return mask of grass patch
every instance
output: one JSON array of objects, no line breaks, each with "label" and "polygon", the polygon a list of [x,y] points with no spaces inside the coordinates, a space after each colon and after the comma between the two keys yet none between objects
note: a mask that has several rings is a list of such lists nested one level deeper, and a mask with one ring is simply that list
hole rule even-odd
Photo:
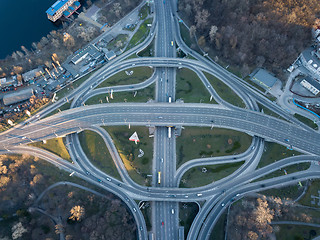
[{"label": "grass patch", "polygon": [[186,127],[182,132],[181,136],[177,138],[177,161],[178,167],[184,163],[192,159],[203,157],[220,156],[238,154],[243,152],[251,145],[252,137],[244,133],[228,129],[217,128],[209,129],[211,128],[191,127]]},{"label": "grass patch", "polygon": [[219,218],[211,232],[209,240],[223,240],[225,237],[225,230],[227,218],[227,214],[225,211]]},{"label": "grass patch", "polygon": [[143,41],[148,35],[150,31],[150,27],[147,26],[147,24],[151,24],[153,20],[152,18],[148,18],[141,24],[139,28],[133,36],[130,41],[127,47],[127,50],[135,46]]},{"label": "grass patch", "polygon": [[97,69],[96,69],[91,72],[80,78],[74,82],[65,87],[57,92],[56,96],[58,99],[62,98],[69,93],[79,86],[91,76]]},{"label": "grass patch", "polygon": [[176,98],[179,99],[179,98],[184,100],[184,102],[191,103],[195,103],[199,102],[206,103],[216,103],[213,98],[211,102],[210,101],[210,95],[209,93],[195,72],[185,68],[182,68],[177,70],[177,75],[176,80],[177,84],[176,91]]},{"label": "grass patch", "polygon": [[244,108],[245,106],[244,102],[242,100],[234,91],[221,81],[217,78],[207,73],[204,73],[207,78],[214,88],[219,96],[224,100],[229,103],[238,107]]},{"label": "grass patch", "polygon": [[140,19],[142,19],[142,20],[146,18],[149,14],[150,10],[149,6],[146,4],[140,9],[139,14]]},{"label": "grass patch", "polygon": [[192,223],[197,214],[199,210],[198,205],[195,203],[191,203],[179,203],[179,212],[180,226],[183,226],[184,228],[184,234],[186,238]]},{"label": "grass patch", "polygon": [[[318,179],[316,179],[311,181],[309,186],[307,190],[305,195],[300,199],[299,203],[306,206],[319,207],[317,204],[318,204],[319,200],[317,199],[311,198],[312,194],[314,196],[318,196],[319,198],[319,194],[318,192],[320,189],[320,180]],[[312,199],[313,200],[315,200],[315,204],[311,204]]]},{"label": "grass patch", "polygon": [[183,40],[186,44],[188,46],[199,53],[202,54],[202,53],[198,47],[197,43],[196,42],[195,38],[191,38],[190,36],[190,32],[188,28],[182,23],[179,23],[180,27],[180,30],[181,36]]},{"label": "grass patch", "polygon": [[303,187],[301,187],[297,184],[293,184],[295,185],[292,185],[280,188],[274,188],[259,192],[264,195],[269,196],[279,197],[283,199],[288,198],[293,200],[297,198],[303,191]]},{"label": "grass patch", "polygon": [[149,46],[141,51],[141,52],[138,53],[138,56],[143,57],[153,57],[154,55],[154,39]]},{"label": "grass patch", "polygon": [[316,124],[311,120],[303,116],[298,114],[294,114],[294,117],[298,119],[300,121],[308,126],[313,129],[318,130],[318,128],[317,124]]},{"label": "grass patch", "polygon": [[71,103],[71,101],[70,101],[66,103],[61,106],[48,114],[46,117],[48,117],[58,113],[61,111],[67,110],[70,109]]},{"label": "grass patch", "polygon": [[[128,40],[128,35],[126,34],[119,34],[117,37],[107,44],[107,48],[110,49],[120,48],[125,45]],[[120,40],[121,44],[118,43]]]},{"label": "grass patch", "polygon": [[309,226],[289,225],[282,224],[280,225],[276,225],[279,227],[279,231],[276,232],[276,239],[287,240],[308,240],[312,239],[320,233],[320,228],[311,227]]},{"label": "grass patch", "polygon": [[109,95],[107,94],[100,94],[93,97],[87,100],[86,103],[87,105],[91,105],[103,103],[107,103],[106,96],[109,96],[108,98],[110,103],[123,102],[146,102],[151,99],[155,99],[154,98],[155,87],[153,83],[152,85],[146,88],[140,90],[127,92],[121,92],[113,93],[113,99],[111,99]]},{"label": "grass patch", "polygon": [[85,130],[79,134],[79,138],[81,146],[82,147],[84,152],[93,165],[97,167],[99,169],[111,176],[121,180],[120,174],[119,174],[110,154],[107,148],[105,143],[100,135],[92,131]]},{"label": "grass patch", "polygon": [[267,108],[261,104],[259,103],[258,102],[259,109],[264,111],[263,112],[263,113],[274,117],[282,120],[287,121],[287,120],[282,117],[268,108]]},{"label": "grass patch", "polygon": [[[239,162],[237,163],[223,164],[200,166],[189,169],[183,176],[180,185],[180,187],[190,188],[197,187],[201,187],[223,178],[231,174],[239,168],[244,162]],[[202,171],[205,167],[206,171],[207,172],[202,172]]]},{"label": "grass patch", "polygon": [[[152,73],[153,73],[153,69],[149,67],[133,67],[135,68],[125,70],[118,73],[110,77],[101,83],[97,88],[114,86],[117,85],[121,85],[134,84],[142,82],[151,77]],[[127,75],[126,72],[130,73],[130,71],[133,71],[132,75]]]},{"label": "grass patch", "polygon": [[[110,134],[118,151],[131,178],[138,184],[150,186],[152,180],[146,176],[152,173],[152,169],[153,147],[153,138],[149,138],[149,132],[148,128],[144,127],[140,127],[134,126],[130,129],[126,126],[107,126],[109,127],[104,127]],[[129,141],[130,136],[136,131],[140,140],[136,145],[134,142]],[[140,148],[144,153],[143,157],[138,158],[139,152]]]},{"label": "grass patch", "polygon": [[[147,231],[151,231],[152,227],[151,223],[152,219],[151,205],[150,202],[143,202],[145,203],[144,206],[140,209],[142,213],[146,223]],[[138,202],[137,204],[139,204]]]},{"label": "grass patch", "polygon": [[71,162],[71,158],[66,147],[65,142],[64,144],[65,138],[55,138],[53,139],[46,140],[46,143],[40,142],[30,143],[29,145],[44,149],[57,155],[62,158]]},{"label": "grass patch", "polygon": [[301,171],[306,170],[310,167],[310,163],[298,163],[300,164],[295,164],[287,166],[283,169],[279,169],[262,177],[255,180],[253,181],[255,182],[267,179],[272,179],[270,178],[278,177],[284,175],[285,175],[285,170],[287,173],[288,174]]},{"label": "grass patch", "polygon": [[265,150],[261,158],[257,167],[257,168],[261,168],[277,161],[288,157],[300,155],[301,153],[294,150],[290,150],[286,147],[273,142],[265,142]]}]

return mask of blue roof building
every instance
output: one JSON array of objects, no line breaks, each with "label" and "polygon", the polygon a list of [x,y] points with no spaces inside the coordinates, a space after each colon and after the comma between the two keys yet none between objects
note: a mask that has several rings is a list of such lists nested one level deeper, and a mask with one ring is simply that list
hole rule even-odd
[{"label": "blue roof building", "polygon": [[64,14],[66,16],[68,15],[63,13],[66,11],[69,10],[68,12],[70,12],[70,15],[76,10],[80,7],[80,3],[78,1],[74,0],[58,0],[46,11],[48,19],[54,22],[58,19]]}]

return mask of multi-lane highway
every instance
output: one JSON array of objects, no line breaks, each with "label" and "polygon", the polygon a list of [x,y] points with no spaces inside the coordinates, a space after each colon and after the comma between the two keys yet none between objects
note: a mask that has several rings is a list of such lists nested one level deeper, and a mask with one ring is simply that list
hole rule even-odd
[{"label": "multi-lane highway", "polygon": [[[190,229],[187,239],[208,239],[213,226],[228,204],[248,193],[294,183],[310,178],[320,178],[319,169],[316,164],[320,160],[319,133],[304,125],[287,112],[258,92],[248,86],[246,82],[230,73],[215,63],[203,57],[188,47],[181,38],[176,10],[176,0],[154,0],[155,11],[153,23],[149,35],[144,41],[107,64],[97,71],[86,81],[66,96],[67,100],[72,100],[71,109],[49,117],[45,116],[65,103],[65,99],[61,99],[39,113],[39,117],[33,117],[9,130],[0,134],[0,152],[5,153],[29,153],[51,162],[63,170],[71,172],[87,181],[110,191],[119,196],[130,208],[138,226],[137,231],[139,239],[147,239],[147,230],[153,234],[154,239],[179,239],[179,202],[198,201],[205,201]],[[176,140],[173,128],[168,130],[169,126],[177,127],[188,126],[227,128],[248,133],[253,137],[251,146],[243,153],[237,155],[207,158],[193,159],[176,170]],[[128,125],[155,126],[154,141],[154,151],[152,165],[152,187],[140,186],[131,179],[109,134],[99,126]],[[81,147],[77,133],[85,129],[98,133],[104,141],[120,174],[121,180],[109,176],[95,167],[86,156]],[[196,73],[205,87],[218,104],[175,103],[176,84],[175,77],[177,67],[188,68]],[[197,166],[238,162],[244,161],[243,165],[228,177],[199,188],[179,188],[180,179],[187,170]],[[120,103],[83,106],[88,99],[96,95],[109,92],[134,91],[145,88],[154,82],[156,86],[154,102],[145,103]],[[143,83],[103,88],[96,88],[101,82],[119,72],[136,66],[148,66],[153,68],[153,75]],[[306,154],[284,159],[257,170],[257,165],[263,152],[264,140],[273,141]],[[68,162],[45,150],[27,146],[28,143],[57,137],[67,135],[67,145],[73,164]],[[232,89],[245,102],[245,109],[233,106],[221,98],[205,76],[204,72],[214,75]],[[307,170],[261,181],[256,180],[278,169],[297,163],[311,163],[311,167]],[[144,219],[135,200],[151,201],[152,211],[152,229],[147,229]],[[147,47],[155,38],[155,57],[126,59],[129,56]],[[277,119],[259,112],[258,103],[259,102],[286,120]],[[195,59],[176,58],[176,46]]]}]

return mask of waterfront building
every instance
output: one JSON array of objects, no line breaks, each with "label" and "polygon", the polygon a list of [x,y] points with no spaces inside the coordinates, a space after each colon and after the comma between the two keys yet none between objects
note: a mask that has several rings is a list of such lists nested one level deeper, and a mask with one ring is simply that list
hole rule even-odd
[{"label": "waterfront building", "polygon": [[80,6],[80,4],[78,1],[74,0],[58,0],[46,11],[48,19],[54,22],[56,21],[63,16],[68,17],[72,15]]}]

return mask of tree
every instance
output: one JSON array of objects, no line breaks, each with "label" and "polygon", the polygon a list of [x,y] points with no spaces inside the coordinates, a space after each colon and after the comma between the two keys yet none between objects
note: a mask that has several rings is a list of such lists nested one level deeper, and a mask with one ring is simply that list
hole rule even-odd
[{"label": "tree", "polygon": [[210,15],[209,11],[205,9],[201,10],[203,11],[197,11],[195,18],[196,26],[197,28],[204,29],[208,24],[208,19]]},{"label": "tree", "polygon": [[77,205],[78,206],[74,206],[70,211],[71,216],[68,218],[75,221],[81,221],[79,220],[83,219],[84,215],[85,215],[85,211],[84,207]]},{"label": "tree", "polygon": [[192,25],[189,30],[190,36],[192,38],[194,38],[195,34],[195,33],[197,29],[195,25]]},{"label": "tree", "polygon": [[28,232],[26,231],[28,230],[23,227],[21,222],[18,222],[20,223],[15,223],[17,224],[13,225],[12,230],[12,239],[17,239],[21,237],[22,237],[23,233]]},{"label": "tree", "polygon": [[210,42],[213,42],[215,38],[216,34],[218,30],[218,27],[214,25],[212,26],[211,27],[209,32]]},{"label": "tree", "polygon": [[57,235],[64,232],[64,228],[62,224],[58,224],[56,225],[55,226],[55,232]]}]

